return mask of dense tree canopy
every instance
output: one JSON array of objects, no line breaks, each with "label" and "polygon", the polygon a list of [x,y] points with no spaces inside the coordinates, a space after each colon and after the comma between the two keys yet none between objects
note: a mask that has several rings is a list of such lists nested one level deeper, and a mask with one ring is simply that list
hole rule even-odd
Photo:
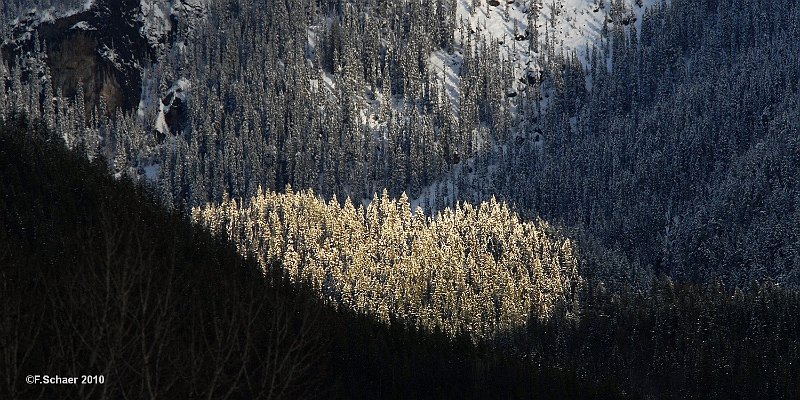
[{"label": "dense tree canopy", "polygon": [[377,316],[384,321],[396,318],[414,326],[442,330],[452,335],[469,334],[479,338],[490,338],[526,324],[529,318],[549,319],[555,312],[568,319],[581,280],[576,271],[577,264],[571,241],[544,222],[522,222],[506,205],[493,201],[476,206],[465,203],[429,218],[423,212],[412,213],[407,199],[391,200],[385,190],[381,197],[375,196],[368,206],[355,208],[348,197],[342,206],[334,200],[327,203],[309,191],[294,193],[289,189],[286,194],[260,193],[245,205],[226,198],[221,205],[193,209],[194,219],[238,243],[244,255],[254,251],[265,266],[276,261],[282,263],[295,281],[308,281],[325,297],[342,306]]}]

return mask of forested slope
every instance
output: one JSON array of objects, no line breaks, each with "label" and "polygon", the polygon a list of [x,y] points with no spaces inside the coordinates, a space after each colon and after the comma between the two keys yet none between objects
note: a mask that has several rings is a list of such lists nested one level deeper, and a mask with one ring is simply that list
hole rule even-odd
[{"label": "forested slope", "polygon": [[500,158],[498,171],[479,175],[494,177],[488,192],[549,221],[582,228],[593,241],[601,243],[605,253],[617,252],[627,259],[620,267],[608,262],[599,262],[581,272],[613,282],[646,283],[652,274],[665,273],[681,281],[711,283],[718,279],[731,286],[747,287],[751,282],[772,280],[786,286],[798,284],[797,200],[800,196],[800,155],[797,150],[800,69],[798,65],[800,21],[800,7],[796,1],[674,1],[645,15],[639,33],[615,24],[608,29],[608,47],[594,49],[586,76],[592,90],[580,96],[572,88],[585,86],[582,78],[575,82],[566,74],[562,89],[556,91],[540,126],[548,140],[543,149],[523,145],[509,158],[496,151],[478,164],[490,165]]},{"label": "forested slope", "polygon": [[[319,1],[277,2],[270,8],[257,1],[208,3],[205,17],[178,25],[153,62],[142,62],[142,102],[136,110],[90,109],[80,91],[73,100],[64,96],[50,75],[46,56],[4,60],[0,76],[6,83],[0,97],[8,109],[20,109],[45,120],[71,146],[82,145],[90,157],[101,153],[115,172],[153,181],[166,204],[191,207],[220,203],[225,195],[240,201],[254,197],[258,188],[274,191],[311,189],[329,200],[333,195],[363,204],[385,189],[395,200],[405,191],[411,204],[431,214],[464,200],[479,204],[493,196],[512,205],[526,219],[540,218],[582,232],[584,253],[599,261],[580,270],[582,275],[643,286],[661,272],[680,280],[705,283],[717,280],[745,288],[753,281],[773,280],[783,285],[797,285],[797,237],[798,159],[793,140],[797,135],[800,8],[794,1],[723,0],[648,2],[645,8],[623,1],[599,2],[596,9],[574,11],[532,0],[506,5],[441,1],[431,8],[410,0],[387,3]],[[591,41],[583,48],[573,37],[565,47],[556,33],[561,27],[571,32],[592,28]],[[595,13],[608,15],[598,27],[571,26]],[[519,34],[512,40],[496,34],[515,24]]]},{"label": "forested slope", "polygon": [[[137,109],[92,108],[80,89],[73,98],[60,91],[43,52],[0,61],[0,111],[22,110],[52,129],[47,142],[9,142],[9,147],[44,146],[35,165],[50,165],[43,153],[61,154],[60,141],[94,162],[91,172],[79,155],[64,156],[82,167],[23,168],[6,152],[9,177],[3,180],[9,260],[42,276],[43,265],[126,264],[140,242],[154,244],[160,265],[174,265],[167,253],[197,264],[243,264],[258,285],[285,290],[336,316],[322,322],[331,342],[325,358],[339,374],[341,397],[448,396],[536,392],[546,375],[557,380],[550,394],[568,397],[566,389],[620,388],[634,397],[796,398],[798,377],[798,285],[800,281],[800,67],[800,4],[792,0],[676,0],[661,2],[598,1],[582,14],[539,0],[509,2],[329,1],[236,0],[210,3],[202,20],[179,24],[153,60],[141,60],[142,100]],[[111,183],[114,176],[131,190],[129,179],[150,185],[153,194],[139,212],[133,198],[82,194],[51,211],[46,190],[71,194],[84,180]],[[16,337],[37,339],[37,325],[57,339],[106,323],[79,325],[60,312],[31,325],[8,323],[28,333]],[[194,255],[169,248],[195,236],[221,247]],[[16,271],[19,296],[44,292],[33,274]],[[590,29],[592,39],[587,47],[555,33]],[[128,214],[103,226],[104,211],[119,200]],[[191,379],[207,394],[214,374],[204,369]],[[185,220],[190,210],[216,237],[190,227]],[[206,310],[186,314],[203,321],[215,321],[213,307]],[[197,280],[198,296],[217,299],[205,281]],[[114,229],[119,229],[128,248],[114,252]],[[240,271],[208,267],[213,280]],[[54,291],[61,299],[78,296],[64,287]],[[138,272],[121,283],[140,282],[149,275]],[[182,228],[130,224],[151,220]],[[194,267],[168,267],[182,278]],[[293,287],[269,280],[285,273]],[[47,330],[70,325],[66,336]],[[354,333],[341,328],[351,323],[364,328]],[[40,241],[45,251],[26,258]],[[67,345],[104,349],[77,340]],[[123,376],[141,366],[120,366]],[[10,121],[17,131],[34,126]],[[404,385],[420,382],[420,393]],[[129,295],[115,287],[111,297]],[[47,359],[36,351],[26,359]],[[521,357],[511,363],[504,351]],[[374,362],[374,353],[391,361]],[[141,312],[163,308],[158,302]]]},{"label": "forested slope", "polygon": [[[100,158],[90,164],[82,154],[66,150],[61,140],[39,127],[30,128],[23,118],[11,118],[0,124],[0,186],[0,265],[2,277],[2,386],[0,397],[11,399],[34,398],[210,397],[222,398],[228,395],[261,397],[265,390],[284,396],[296,396],[313,389],[299,384],[309,377],[310,368],[320,357],[320,339],[312,330],[311,309],[298,297],[264,280],[251,263],[238,256],[233,247],[192,226],[180,214],[163,210],[152,194],[127,180],[115,181]],[[28,385],[24,379],[29,374],[60,376],[103,375],[104,384],[76,385]],[[295,376],[288,374],[287,368],[296,368]],[[286,369],[278,366],[285,359]]]},{"label": "forested slope", "polygon": [[[0,122],[0,306],[0,378],[0,397],[10,399],[49,398],[71,399],[136,398],[397,398],[526,398],[532,394],[545,398],[614,396],[614,385],[589,383],[568,369],[542,368],[522,359],[434,331],[410,329],[398,321],[390,325],[365,316],[328,306],[300,282],[289,284],[277,263],[270,266],[265,277],[261,266],[238,255],[234,246],[202,229],[192,226],[184,214],[164,210],[152,194],[124,179],[115,181],[100,158],[90,164],[81,153],[66,150],[58,137],[17,116]],[[27,385],[24,378],[31,374],[58,376],[104,375],[103,385]]]}]

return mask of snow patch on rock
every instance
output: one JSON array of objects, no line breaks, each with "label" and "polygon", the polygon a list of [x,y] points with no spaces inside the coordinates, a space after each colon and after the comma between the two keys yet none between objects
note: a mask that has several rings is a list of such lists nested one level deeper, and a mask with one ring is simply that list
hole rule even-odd
[{"label": "snow patch on rock", "polygon": [[87,31],[96,30],[98,29],[85,21],[80,21],[72,26],[70,29],[73,30],[82,30]]},{"label": "snow patch on rock", "polygon": [[143,24],[142,30],[142,34],[153,47],[158,48],[163,48],[167,36],[171,33],[174,28],[173,20],[190,20],[186,22],[191,26],[196,19],[203,18],[206,12],[206,0],[141,0],[140,5],[140,18]]}]

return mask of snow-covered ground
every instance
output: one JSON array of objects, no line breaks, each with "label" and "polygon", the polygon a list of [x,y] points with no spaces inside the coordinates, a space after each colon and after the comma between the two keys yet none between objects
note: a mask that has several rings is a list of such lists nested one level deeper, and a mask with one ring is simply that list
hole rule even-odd
[{"label": "snow-covered ground", "polygon": [[[499,44],[501,62],[512,63],[516,85],[530,73],[536,73],[546,60],[541,52],[531,51],[530,41],[533,37],[529,24],[534,23],[539,44],[549,43],[566,55],[574,52],[583,63],[587,63],[590,48],[599,44],[602,38],[602,31],[605,20],[610,22],[611,0],[546,0],[537,2],[533,0],[480,0],[474,9],[472,0],[458,0],[457,24],[454,34],[457,46],[463,49],[465,43],[460,38],[470,36],[469,40],[475,45],[482,40],[487,43],[495,42]],[[458,82],[462,56],[461,51],[450,54],[440,50],[433,53],[429,60],[431,67],[443,80],[454,107],[458,104]],[[636,28],[640,31],[642,18],[646,10],[663,0],[624,0],[625,10],[634,17]]]},{"label": "snow-covered ground", "polygon": [[[429,68],[440,80],[439,84],[448,96],[454,112],[457,113],[460,101],[459,89],[465,46],[470,42],[475,49],[482,42],[488,45],[494,43],[498,44],[500,63],[510,63],[514,76],[514,87],[506,88],[510,92],[524,90],[530,76],[537,76],[543,65],[549,61],[541,50],[545,42],[549,42],[557,54],[568,56],[574,53],[584,65],[588,64],[590,49],[601,44],[604,24],[622,23],[610,19],[612,0],[457,0],[456,24],[453,34],[455,45],[451,52],[442,49],[434,50],[428,57]],[[622,0],[627,25],[635,25],[640,32],[643,16],[647,9],[666,0]],[[319,40],[319,26],[308,30],[307,55],[311,58],[316,51]],[[312,79],[313,90],[317,90],[322,81],[331,92],[336,84],[336,77],[324,72],[321,79]],[[530,40],[537,40],[540,46],[532,46]],[[384,96],[377,96],[384,102]],[[586,81],[589,88],[592,82]]]},{"label": "snow-covered ground", "polygon": [[452,54],[448,54],[445,50],[437,50],[431,54],[428,61],[429,67],[436,75],[442,83],[443,88],[449,99],[453,108],[454,113],[458,110],[459,102],[460,69],[463,62],[463,56],[462,51],[457,51]]}]

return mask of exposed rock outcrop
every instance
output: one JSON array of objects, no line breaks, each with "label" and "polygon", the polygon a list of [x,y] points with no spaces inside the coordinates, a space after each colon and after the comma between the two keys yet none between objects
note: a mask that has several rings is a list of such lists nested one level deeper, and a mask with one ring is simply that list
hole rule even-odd
[{"label": "exposed rock outcrop", "polygon": [[155,50],[143,33],[143,19],[139,18],[140,0],[97,0],[88,9],[56,18],[44,18],[36,13],[30,13],[14,26],[10,37],[3,42],[2,51],[5,59],[31,54],[35,49],[37,37],[45,51],[52,76],[55,90],[60,90],[66,96],[74,97],[82,85],[87,112],[100,104],[102,98],[109,112],[119,108],[132,111],[138,106],[141,92],[142,69],[148,61],[155,59]]}]

